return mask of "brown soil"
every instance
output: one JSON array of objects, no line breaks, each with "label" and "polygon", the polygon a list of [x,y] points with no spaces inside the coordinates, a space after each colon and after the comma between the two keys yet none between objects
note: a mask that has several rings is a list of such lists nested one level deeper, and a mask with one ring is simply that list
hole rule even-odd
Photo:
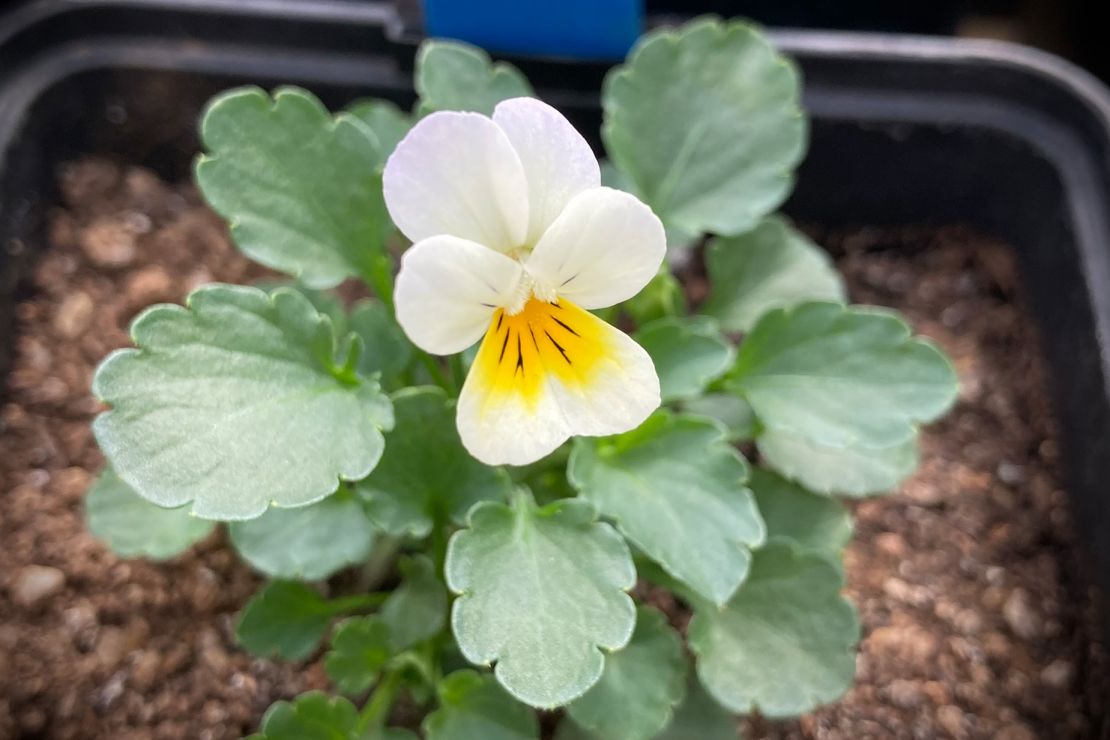
[{"label": "brown soil", "polygon": [[[102,460],[88,429],[97,406],[87,392],[92,370],[109,350],[128,344],[127,325],[136,312],[153,301],[178,301],[194,286],[214,279],[240,283],[263,275],[230,247],[221,223],[203,207],[190,187],[167,187],[148,172],[90,160],[69,170],[62,179],[65,208],[54,216],[47,250],[18,309],[19,335],[0,431],[0,738],[234,738],[251,731],[270,702],[327,684],[318,662],[294,667],[250,658],[236,648],[230,632],[235,614],[260,582],[216,535],[187,554],[160,565],[116,559],[85,530],[80,500]],[[922,470],[896,495],[857,504],[857,532],[846,558],[850,594],[859,606],[864,629],[857,685],[844,700],[796,723],[748,723],[756,737],[1070,738],[1096,735],[1104,660],[1060,482],[1052,420],[1032,331],[1021,307],[1015,268],[1004,246],[959,229],[817,234],[839,254],[856,301],[896,306],[952,355],[961,374],[961,402],[949,417],[924,434]]]}]

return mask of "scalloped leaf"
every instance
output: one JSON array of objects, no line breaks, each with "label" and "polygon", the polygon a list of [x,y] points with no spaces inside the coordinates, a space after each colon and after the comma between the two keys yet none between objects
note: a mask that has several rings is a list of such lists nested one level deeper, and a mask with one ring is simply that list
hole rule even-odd
[{"label": "scalloped leaf", "polygon": [[718,319],[725,330],[735,332],[748,332],[763,314],[772,309],[790,307],[806,301],[844,301],[846,294],[842,279],[825,252],[780,216],[771,216],[763,219],[753,230],[738,236],[713,238],[706,248],[705,259],[710,285],[710,293],[700,311]]},{"label": "scalloped leaf", "polygon": [[750,404],[764,429],[793,436],[821,446],[888,448],[914,438],[918,424],[931,421],[946,411],[956,398],[956,375],[948,359],[932,343],[912,337],[908,325],[893,312],[867,307],[851,307],[830,303],[805,303],[790,309],[777,309],[763,316],[743,342],[728,382],[730,389],[741,394]]},{"label": "scalloped leaf", "polygon": [[685,414],[703,416],[717,421],[727,429],[727,437],[730,442],[746,441],[752,439],[758,431],[758,423],[750,406],[743,398],[731,393],[709,393],[684,400],[679,406]]},{"label": "scalloped leaf", "polygon": [[806,144],[806,120],[800,106],[800,80],[794,64],[777,52],[762,33],[749,23],[704,17],[675,28],[662,29],[645,35],[632,51],[627,62],[608,73],[601,93],[605,117],[602,133],[608,155],[672,232],[741,234],[783,202],[793,186],[792,171],[801,158]]},{"label": "scalloped leaf", "polygon": [[274,581],[267,584],[253,596],[243,609],[236,627],[236,635],[240,644],[253,654],[264,657],[276,656],[289,660],[300,660],[306,658],[316,649],[330,625],[332,619],[340,610],[337,606],[328,602],[304,584],[290,581]]},{"label": "scalloped leaf", "polygon": [[357,740],[358,712],[352,703],[343,697],[331,697],[319,691],[312,691],[296,697],[293,701],[279,701],[268,709],[262,721],[260,732],[246,740]]},{"label": "scalloped leaf", "polygon": [[311,506],[288,509],[272,508],[256,519],[231,523],[229,527],[230,539],[239,554],[254,568],[271,577],[310,580],[325,579],[344,568],[367,558],[375,539],[374,529],[364,513],[361,504],[346,490],[341,491]]},{"label": "scalloped leaf", "polygon": [[705,316],[673,317],[660,318],[635,332],[635,339],[651,356],[660,380],[661,394],[663,402],[692,398],[700,394],[711,382],[724,374],[734,361],[735,349],[720,333],[714,320]]},{"label": "scalloped leaf", "polygon": [[357,100],[346,108],[346,112],[363,122],[374,133],[378,143],[377,151],[379,168],[383,167],[389,156],[411,128],[413,124],[412,118],[390,101],[376,99]]},{"label": "scalloped leaf", "polygon": [[534,91],[524,75],[515,67],[505,62],[493,62],[487,53],[477,47],[457,41],[427,40],[420,45],[415,64],[415,88],[420,98],[419,111],[421,115],[440,110],[470,111],[491,115],[496,105],[503,100],[519,97],[534,97]]},{"label": "scalloped leaf", "polygon": [[540,709],[558,706],[577,698],[599,680],[604,664],[604,652],[623,648],[632,637],[636,611],[627,592],[635,583],[635,569],[626,543],[609,525],[598,522],[593,506],[582,500],[561,500],[539,509],[526,492],[517,494],[511,506],[489,502],[476,505],[469,515],[469,527],[454,534],[450,541],[445,569],[449,588],[458,595],[452,611],[452,627],[463,655],[474,664],[496,663],[495,676],[515,698]]},{"label": "scalloped leaf", "polygon": [[381,145],[369,127],[349,113],[333,117],[311,93],[297,88],[279,88],[272,97],[257,87],[233,89],[212,99],[202,116],[200,133],[205,152],[196,158],[195,177],[202,194],[215,211],[229,221],[232,239],[245,254],[265,266],[293,275],[313,289],[336,286],[347,277],[367,275],[383,249],[383,238],[390,228],[378,165]]},{"label": "scalloped leaf", "polygon": [[768,541],[784,539],[803,549],[828,553],[836,557],[852,537],[853,526],[851,516],[845,507],[837,501],[808,491],[767,470],[756,468],[751,471],[749,483],[767,528]]},{"label": "scalloped leaf", "polygon": [[197,518],[184,508],[163,508],[151,503],[143,498],[119,478],[111,467],[106,467],[85,496],[86,515],[90,531],[120,557],[145,557],[152,560],[162,560],[174,557],[209,535],[216,526],[213,522]]},{"label": "scalloped leaf", "polygon": [[706,692],[695,678],[691,676],[684,701],[678,707],[672,721],[666,729],[652,740],[737,740],[739,736],[736,718],[729,714],[713,699]]},{"label": "scalloped leaf", "polygon": [[[210,284],[195,291],[188,298],[186,308],[164,304],[150,308],[133,321],[131,331],[138,349],[117,350],[97,370],[92,391],[112,409],[99,415],[93,425],[97,440],[120,477],[144,498],[160,506],[177,507],[192,502],[192,513],[205,519],[236,520],[260,516],[270,504],[292,508],[317,502],[336,490],[339,481],[363,479],[376,466],[385,445],[381,430],[392,425],[392,406],[375,381],[363,379],[337,360],[331,324],[298,292],[282,288],[269,295],[256,288]],[[350,345],[344,364],[357,354],[358,343]]]},{"label": "scalloped leaf", "polygon": [[577,723],[598,737],[608,740],[647,740],[654,737],[671,723],[674,708],[684,697],[686,685],[686,660],[680,636],[670,627],[660,612],[647,606],[637,609],[637,624],[632,639],[626,647],[608,656],[601,678],[590,690],[567,706],[567,714]]},{"label": "scalloped leaf", "polygon": [[787,477],[820,494],[863,497],[891,491],[912,474],[917,467],[919,459],[917,434],[905,441],[889,447],[874,449],[861,446],[836,447],[820,445],[802,437],[779,430],[770,429],[762,431],[757,440],[757,447],[766,463]]},{"label": "scalloped leaf", "polygon": [[490,675],[468,670],[459,670],[445,677],[439,687],[439,707],[426,717],[422,725],[428,740],[539,740],[539,725],[535,715],[532,711],[512,698]]},{"label": "scalloped leaf", "polygon": [[391,639],[395,650],[399,651],[435,636],[443,627],[447,619],[448,596],[445,586],[437,577],[432,561],[424,556],[418,555],[401,559],[399,565],[402,581],[382,606],[380,616],[389,627]]},{"label": "scalloped leaf", "polygon": [[357,490],[364,498],[368,515],[378,527],[393,535],[425,537],[436,522],[464,522],[469,509],[478,501],[506,499],[511,483],[503,469],[486,466],[472,457],[463,447],[456,428],[454,404],[441,389],[432,386],[403,389],[392,397],[397,423],[388,438],[390,452],[370,476],[357,485]]},{"label": "scalloped leaf", "polygon": [[707,419],[659,412],[634,431],[615,437],[599,440],[576,438],[568,469],[568,478],[583,498],[595,504],[602,515],[612,519],[626,538],[673,576],[713,603],[725,604],[747,576],[752,550],[764,540],[764,526],[750,491],[744,485],[749,470],[742,456],[727,442],[723,428]]},{"label": "scalloped leaf", "polygon": [[708,605],[697,606],[687,634],[690,647],[697,657],[697,672],[702,684],[719,703],[738,714],[758,711],[769,718],[796,716],[839,697],[851,687],[855,668],[855,647],[859,637],[859,623],[854,607],[839,594],[843,584],[839,568],[824,555],[796,550],[787,544],[773,543],[756,552],[750,575],[735,597],[722,610]]},{"label": "scalloped leaf", "polygon": [[340,691],[347,694],[359,694],[369,689],[378,678],[379,673],[394,653],[389,627],[379,616],[350,617],[338,624],[332,637],[330,650],[325,657],[325,670]]},{"label": "scalloped leaf", "polygon": [[363,342],[364,349],[359,359],[358,371],[367,378],[379,373],[383,384],[393,388],[399,384],[398,378],[413,359],[415,350],[386,306],[377,300],[368,299],[360,301],[353,306],[347,320],[350,330],[356,333]]}]

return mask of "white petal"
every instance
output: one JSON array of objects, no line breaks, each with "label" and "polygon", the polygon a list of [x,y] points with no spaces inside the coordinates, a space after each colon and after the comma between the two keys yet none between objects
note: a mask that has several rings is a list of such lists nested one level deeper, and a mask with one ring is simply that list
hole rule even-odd
[{"label": "white petal", "polygon": [[521,160],[527,181],[530,213],[526,244],[534,245],[571,199],[581,191],[600,186],[600,169],[596,158],[587,142],[569,122],[554,108],[534,98],[515,98],[498,103],[493,114],[493,121],[505,132]]},{"label": "white petal", "polygon": [[400,230],[414,242],[436,235],[447,234],[471,240],[500,251],[506,252],[523,244],[528,222],[527,184],[520,160],[504,132],[489,118],[476,113],[436,112],[421,120],[397,146],[387,162],[383,177],[384,196],[391,217]]},{"label": "white petal", "polygon": [[638,293],[656,274],[665,255],[666,239],[662,224],[649,207],[630,194],[604,187],[583,191],[573,199],[543,236],[527,260],[524,268],[542,285],[588,309],[602,308],[624,301]]},{"label": "white petal", "polygon": [[573,435],[600,436],[624,432],[639,426],[660,404],[659,383],[651,358],[633,339],[565,300],[553,305],[532,299],[521,313],[511,317],[500,311],[496,312],[460,395],[457,410],[457,423],[462,441],[474,457],[488,464],[524,465],[544,457]]},{"label": "white petal", "polygon": [[494,310],[512,300],[522,275],[519,263],[480,244],[452,236],[435,236],[417,243],[404,252],[394,294],[397,320],[411,341],[425,351],[445,355],[462,351],[480,339],[487,328]]}]

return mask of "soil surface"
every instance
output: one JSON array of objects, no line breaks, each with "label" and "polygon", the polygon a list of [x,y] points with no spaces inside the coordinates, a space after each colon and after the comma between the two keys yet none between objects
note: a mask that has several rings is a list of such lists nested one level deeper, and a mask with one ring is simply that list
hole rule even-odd
[{"label": "soil surface", "polygon": [[[265,275],[231,248],[222,223],[201,205],[192,187],[170,187],[148,172],[89,159],[62,174],[63,208],[53,216],[46,250],[18,309],[19,337],[0,420],[0,738],[157,738],[198,740],[236,738],[251,731],[270,703],[327,684],[318,661],[294,666],[253,659],[234,646],[232,620],[261,581],[233,555],[220,533],[167,564],[119,560],[86,532],[81,498],[103,462],[88,428],[98,408],[88,392],[92,370],[111,349],[129,345],[126,327],[137,312],[154,301],[180,301],[191,288],[209,281],[245,282]],[[856,535],[846,554],[848,592],[860,609],[863,626],[857,685],[842,701],[794,723],[746,722],[749,736],[817,738],[1065,738],[1097,736],[1106,663],[1060,480],[1053,422],[1034,333],[1025,314],[1015,267],[1005,246],[959,228],[815,233],[831,249],[847,275],[854,301],[896,307],[954,358],[962,383],[955,412],[923,434],[922,468],[897,494],[856,504]]]}]

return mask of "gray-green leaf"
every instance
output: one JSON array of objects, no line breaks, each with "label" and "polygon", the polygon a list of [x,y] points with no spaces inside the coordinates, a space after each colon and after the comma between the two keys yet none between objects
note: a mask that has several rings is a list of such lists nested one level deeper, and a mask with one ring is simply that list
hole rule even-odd
[{"label": "gray-green leaf", "polygon": [[85,503],[88,525],[93,535],[105,542],[114,553],[122,557],[144,557],[154,560],[168,559],[187,550],[191,545],[207,536],[215,526],[213,522],[196,518],[185,508],[162,508],[144,499],[118,477],[111,467],[107,467],[87,493]]},{"label": "gray-green leaf", "polygon": [[264,265],[298,277],[307,285],[317,288],[332,287],[348,277],[366,275],[381,249],[389,220],[384,204],[380,174],[375,174],[381,157],[378,139],[364,123],[348,113],[333,118],[320,102],[307,91],[282,87],[271,97],[256,87],[234,89],[214,98],[203,114],[200,133],[206,153],[198,157],[195,168],[197,184],[209,204],[230,223],[232,238],[244,253]]},{"label": "gray-green leaf", "polygon": [[416,57],[415,86],[420,99],[420,115],[440,110],[470,111],[491,115],[497,103],[510,98],[535,96],[531,86],[518,69],[505,62],[493,63],[487,53],[471,45],[456,41],[428,40],[421,45]]},{"label": "gray-green leaf", "polygon": [[716,420],[727,428],[729,442],[745,441],[754,437],[758,430],[758,425],[750,405],[742,398],[736,395],[727,393],[711,393],[685,400],[681,405],[682,411],[688,414],[703,416]]},{"label": "gray-green leaf", "polygon": [[943,354],[928,342],[911,337],[908,325],[892,312],[866,307],[849,307],[831,303],[805,303],[790,309],[777,309],[763,316],[741,345],[729,386],[744,396],[765,429],[785,433],[822,446],[887,448],[914,438],[917,424],[932,420],[944,412],[955,399],[957,386],[954,370]]},{"label": "gray-green leaf", "polygon": [[577,438],[568,468],[568,480],[605,516],[613,519],[621,533],[670,574],[716,604],[726,603],[747,575],[752,549],[764,540],[764,526],[750,492],[744,486],[748,467],[740,454],[727,443],[723,429],[708,419],[658,413],[636,430],[617,437],[600,440]]},{"label": "gray-green leaf", "polygon": [[722,708],[719,704],[708,695],[697,680],[693,679],[689,683],[684,701],[679,705],[669,726],[652,740],[736,740],[739,736],[736,719]]},{"label": "gray-green leaf", "polygon": [[725,330],[740,332],[748,332],[763,314],[772,309],[789,307],[805,301],[824,300],[844,302],[845,291],[841,278],[825,252],[778,215],[764,218],[753,230],[738,236],[713,238],[707,247],[705,259],[710,285],[710,293],[701,311],[718,319]]},{"label": "gray-green leaf", "polygon": [[373,99],[355,101],[345,110],[366,124],[374,133],[378,142],[379,167],[383,167],[390,154],[409,131],[413,123],[410,116],[402,111],[390,101]]},{"label": "gray-green leaf", "polygon": [[456,533],[449,542],[446,570],[448,587],[459,595],[452,610],[452,627],[462,652],[474,664],[496,663],[496,676],[512,695],[530,705],[543,708],[559,706],[579,697],[599,679],[604,665],[604,652],[622,648],[630,639],[635,622],[635,609],[627,591],[635,584],[635,571],[627,545],[609,525],[597,522],[595,509],[586,501],[567,499],[538,508],[525,493],[515,496],[512,507],[490,502],[477,505],[469,515],[469,528]]},{"label": "gray-green leaf", "polygon": [[798,551],[786,544],[772,543],[756,553],[749,578],[724,609],[706,608],[697,611],[688,629],[688,643],[697,657],[697,675],[712,697],[737,714],[758,711],[773,718],[798,715],[839,697],[851,686],[855,665],[855,647],[860,631],[855,609],[840,594],[842,580],[839,569],[822,554]]},{"label": "gray-green leaf", "polygon": [[247,740],[357,740],[356,728],[358,719],[358,712],[348,700],[342,697],[330,697],[318,690],[299,695],[293,702],[280,701],[272,705],[267,711],[262,721],[260,732]]},{"label": "gray-green leaf", "polygon": [[819,493],[861,497],[889,491],[895,488],[918,467],[918,435],[889,447],[881,448],[870,448],[860,445],[837,447],[820,445],[801,436],[774,429],[763,430],[757,439],[757,446],[767,464],[792,479]]},{"label": "gray-green leaf", "polygon": [[396,425],[388,438],[390,452],[369,477],[359,483],[357,489],[365,499],[368,514],[377,526],[393,535],[426,536],[435,522],[463,522],[470,507],[479,501],[505,499],[511,482],[503,469],[489,467],[475,460],[461,444],[455,421],[454,405],[440,388],[429,387],[404,389],[393,396]]},{"label": "gray-green leaf", "polygon": [[686,660],[679,635],[669,626],[661,612],[642,606],[637,613],[637,624],[632,639],[626,647],[608,656],[601,679],[584,695],[568,705],[567,712],[574,721],[604,740],[648,740],[664,729],[671,721],[674,707],[683,699],[685,688]]},{"label": "gray-green leaf", "polygon": [[659,377],[663,402],[695,397],[713,381],[725,373],[734,360],[734,348],[720,333],[713,319],[703,316],[679,317],[673,316],[659,319],[638,330],[635,335],[636,340],[651,356]]},{"label": "gray-green leaf", "polygon": [[752,470],[749,482],[767,529],[768,540],[785,539],[804,549],[825,552],[837,557],[851,537],[853,528],[851,518],[845,507],[835,500],[812,493],[767,470],[756,468]]},{"label": "gray-green leaf", "polygon": [[145,311],[131,326],[137,348],[114,352],[100,367],[93,381],[94,393],[112,407],[93,422],[97,440],[119,475],[143,497],[161,506],[176,507],[192,502],[192,513],[207,519],[238,520],[260,516],[271,503],[289,508],[313,503],[334,492],[340,480],[361,480],[376,466],[385,445],[381,430],[392,426],[392,406],[375,381],[362,379],[337,362],[331,326],[300,293],[282,288],[269,295],[256,288],[210,284],[189,295],[188,308],[161,304]]},{"label": "gray-green leaf", "polygon": [[802,157],[806,138],[806,121],[799,104],[800,84],[795,65],[777,52],[762,33],[747,23],[706,17],[678,27],[650,32],[632,51],[626,64],[614,69],[605,80],[602,95],[605,117],[602,132],[607,151],[619,169],[629,176],[637,192],[669,226],[690,233],[741,234],[784,201],[792,186],[792,170]]},{"label": "gray-green leaf", "polygon": [[364,348],[359,360],[358,371],[367,377],[380,372],[383,383],[394,386],[397,378],[413,359],[415,349],[392,316],[388,308],[379,301],[369,299],[358,302],[352,309],[348,320],[350,329],[361,338]]},{"label": "gray-green leaf", "polygon": [[379,616],[365,616],[346,619],[337,626],[331,641],[331,649],[325,657],[325,670],[340,691],[347,694],[359,694],[367,690],[376,680],[381,669],[393,655],[392,642],[388,625]]},{"label": "gray-green leaf", "polygon": [[272,577],[311,580],[324,579],[345,567],[366,559],[374,542],[374,531],[359,502],[345,490],[309,506],[290,509],[272,508],[256,519],[230,523],[229,530],[232,543],[241,556],[257,570]]},{"label": "gray-green leaf", "polygon": [[237,623],[236,634],[241,645],[253,654],[261,656],[276,656],[289,660],[298,660],[308,657],[317,647],[336,612],[336,608],[323,599],[314,591],[303,584],[290,581],[274,581],[263,587],[246,605]]},{"label": "gray-green leaf", "polygon": [[439,686],[440,707],[425,718],[423,725],[428,740],[536,740],[539,736],[539,727],[535,714],[514,699],[499,686],[492,676],[469,670],[459,670],[447,676]]},{"label": "gray-green leaf", "polygon": [[399,651],[430,638],[439,632],[446,622],[448,595],[445,587],[436,575],[433,563],[425,555],[401,559],[399,566],[403,581],[382,606],[380,616],[389,627],[390,637],[395,650]]}]

